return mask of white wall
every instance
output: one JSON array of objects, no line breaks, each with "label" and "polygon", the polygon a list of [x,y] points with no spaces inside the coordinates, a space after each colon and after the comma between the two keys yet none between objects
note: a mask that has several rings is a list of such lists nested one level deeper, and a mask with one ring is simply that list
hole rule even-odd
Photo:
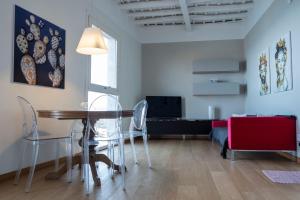
[{"label": "white wall", "polygon": [[[17,161],[20,154],[18,142],[21,137],[21,125],[20,108],[16,101],[15,97],[19,95],[23,96],[33,103],[36,109],[79,109],[79,103],[83,101],[85,96],[85,78],[88,60],[87,56],[80,55],[75,52],[76,47],[86,23],[86,9],[90,7],[89,1],[77,0],[50,0],[52,1],[42,0],[37,1],[31,0],[24,1],[20,0],[2,0],[0,4],[0,22],[1,26],[0,49],[0,89],[1,93],[0,108],[0,133],[1,137],[0,142],[0,174],[15,170]],[[13,83],[12,78],[13,66],[12,62],[13,56],[13,26],[14,22],[13,9],[13,4],[16,4],[44,18],[66,30],[66,67],[65,90]],[[124,108],[131,108],[140,97],[141,91],[141,45],[133,38],[134,32],[130,27],[126,30],[126,17],[122,17],[122,13],[118,10],[114,10],[116,1],[105,0],[94,2],[95,6],[98,10],[94,9],[93,14],[107,24],[109,24],[110,29],[119,33],[120,39],[120,54],[119,77],[118,77],[120,100]],[[69,123],[65,121],[61,121],[46,119],[39,119],[40,129],[59,134],[64,134],[68,131]],[[50,146],[45,146],[41,152],[39,162],[53,159],[52,153],[54,148]],[[118,19],[115,14],[111,20],[106,14],[103,18],[102,9],[107,13],[117,13]]]},{"label": "white wall", "polygon": [[190,118],[208,118],[208,105],[213,105],[221,109],[221,118],[225,118],[229,116],[233,113],[244,113],[244,96],[193,96],[192,92],[193,82],[197,82],[204,81],[216,78],[223,80],[228,80],[243,83],[243,73],[225,74],[208,74],[192,75],[192,64],[194,60],[209,59],[234,59],[243,60],[243,44],[242,40],[229,40],[227,41],[190,42],[179,43],[157,44],[142,44],[142,68],[143,72],[142,79],[142,83],[143,95],[182,96],[185,101],[185,117]]},{"label": "white wall", "polygon": [[[300,81],[299,77],[300,71],[299,64],[300,66],[300,59],[299,55],[300,49],[300,28],[299,24],[300,14],[300,1],[295,0],[289,6],[288,1],[276,0],[275,1],[264,15],[247,36],[244,43],[245,47],[245,55],[247,60],[248,70],[246,74],[246,79],[248,83],[248,93],[245,106],[247,112],[263,114],[267,115],[270,114],[285,114],[289,115],[293,114],[298,117],[298,125],[299,127],[300,108],[299,104],[300,92]],[[257,61],[259,53],[268,47],[280,37],[289,32],[287,31],[291,31],[292,37],[292,50],[293,90],[291,91],[279,93],[272,93],[271,95],[261,96],[259,94],[259,79]]]},{"label": "white wall", "polygon": [[242,39],[244,39],[246,36],[251,30],[254,26],[260,19],[263,15],[269,8],[272,4],[275,1],[273,0],[254,0],[254,4],[253,8],[251,8],[247,14],[247,18],[245,24],[244,30],[244,35]]}]

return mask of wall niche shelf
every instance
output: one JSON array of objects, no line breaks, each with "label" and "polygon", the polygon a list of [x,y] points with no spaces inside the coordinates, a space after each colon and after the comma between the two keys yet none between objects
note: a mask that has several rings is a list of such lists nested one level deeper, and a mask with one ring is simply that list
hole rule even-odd
[{"label": "wall niche shelf", "polygon": [[194,83],[193,86],[193,95],[196,96],[208,96],[227,95],[239,95],[243,93],[244,93],[245,87],[245,85],[239,83],[231,82],[214,82],[208,81],[210,82],[206,82]]},{"label": "wall niche shelf", "polygon": [[[229,95],[240,95],[246,93],[246,85],[235,82],[229,81],[220,80],[216,79],[217,80],[212,80],[204,82],[196,83],[193,84],[193,96],[208,96]],[[230,59],[214,59],[210,60],[198,60],[193,62],[193,74],[207,74],[228,73],[236,73],[243,72],[246,66],[245,63],[238,60]]]},{"label": "wall niche shelf", "polygon": [[237,60],[227,59],[218,59],[216,60],[202,60],[194,61],[193,66],[193,74],[200,74],[219,73],[232,73],[236,72],[237,73],[241,71],[242,65],[243,63]]}]

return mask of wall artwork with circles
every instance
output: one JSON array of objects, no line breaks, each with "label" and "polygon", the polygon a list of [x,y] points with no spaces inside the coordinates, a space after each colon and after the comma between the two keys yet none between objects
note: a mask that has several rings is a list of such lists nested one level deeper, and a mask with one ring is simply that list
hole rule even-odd
[{"label": "wall artwork with circles", "polygon": [[65,85],[65,30],[30,12],[18,6],[15,6],[14,47],[14,82],[24,83],[24,84],[45,86],[64,89]]}]

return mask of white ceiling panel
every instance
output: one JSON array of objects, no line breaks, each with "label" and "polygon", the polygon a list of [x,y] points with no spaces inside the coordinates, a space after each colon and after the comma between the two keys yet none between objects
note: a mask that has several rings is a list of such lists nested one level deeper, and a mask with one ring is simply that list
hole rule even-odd
[{"label": "white ceiling panel", "polygon": [[242,22],[246,20],[248,11],[253,7],[253,0],[117,0],[121,9],[125,10],[136,24],[141,27],[152,27],[171,26],[184,26],[187,31],[191,31],[193,27],[209,23],[210,24],[214,24],[238,22]]},{"label": "white ceiling panel", "polygon": [[117,5],[124,14],[128,16],[128,20],[135,24],[137,30],[138,40],[144,43],[156,43],[173,42],[196,41],[218,40],[235,39],[243,39],[275,0],[114,0]]}]

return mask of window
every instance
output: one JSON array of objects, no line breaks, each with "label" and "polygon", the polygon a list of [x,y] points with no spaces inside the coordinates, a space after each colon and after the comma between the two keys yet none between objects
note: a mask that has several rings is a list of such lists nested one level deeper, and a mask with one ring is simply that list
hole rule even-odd
[{"label": "window", "polygon": [[104,33],[103,36],[108,49],[108,53],[107,54],[103,54],[95,55],[91,56],[91,84],[100,85],[105,87],[116,88],[117,88],[117,41],[106,33]]},{"label": "window", "polygon": [[[90,61],[90,69],[88,74],[88,78],[87,85],[88,85],[87,92],[88,106],[90,106],[93,101],[98,97],[106,94],[110,94],[118,98],[117,81],[117,71],[118,59],[117,61],[118,56],[117,51],[118,53],[118,43],[116,39],[107,33],[103,32],[104,39],[108,49],[108,52],[105,54],[96,55],[92,55]],[[99,146],[100,149],[103,149],[107,147],[107,142],[101,142]],[[105,108],[109,107],[108,103],[104,100],[102,103],[101,107]]]},{"label": "window", "polygon": [[117,40],[113,37],[107,33],[103,32],[104,40],[107,46],[108,50],[107,54],[91,55],[91,64],[89,76],[88,91],[88,95],[87,93],[89,105],[96,98],[101,95],[107,94],[111,94],[117,96],[117,65],[118,61],[117,50]]}]

